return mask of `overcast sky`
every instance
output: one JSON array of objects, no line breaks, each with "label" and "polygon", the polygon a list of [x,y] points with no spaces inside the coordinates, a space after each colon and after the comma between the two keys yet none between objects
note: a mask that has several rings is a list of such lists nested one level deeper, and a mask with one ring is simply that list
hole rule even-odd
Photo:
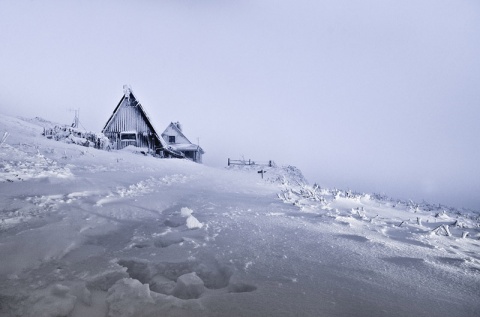
[{"label": "overcast sky", "polygon": [[180,121],[187,136],[205,149],[204,163],[213,166],[225,166],[228,158],[239,159],[270,160],[299,167],[311,183],[363,192],[376,192],[399,198],[480,209],[480,0],[344,1],[299,0],[291,1],[269,0],[83,1],[44,1],[0,0],[0,113],[42,118],[68,124],[74,117],[70,109],[80,109],[80,121],[87,130],[100,131],[122,96],[124,84],[129,84],[160,134],[171,121]]}]

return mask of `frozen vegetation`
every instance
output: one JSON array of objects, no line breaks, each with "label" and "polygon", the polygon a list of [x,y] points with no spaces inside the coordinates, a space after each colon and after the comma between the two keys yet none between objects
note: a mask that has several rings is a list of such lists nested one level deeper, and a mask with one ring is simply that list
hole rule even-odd
[{"label": "frozen vegetation", "polygon": [[40,119],[26,120],[0,115],[0,316],[319,316],[480,316],[480,233],[478,212],[433,205],[308,185],[299,170],[293,167],[267,167],[264,181],[253,167],[245,168],[215,169],[185,160],[161,159],[133,153],[129,150],[109,152],[45,138],[40,134],[50,123]]}]

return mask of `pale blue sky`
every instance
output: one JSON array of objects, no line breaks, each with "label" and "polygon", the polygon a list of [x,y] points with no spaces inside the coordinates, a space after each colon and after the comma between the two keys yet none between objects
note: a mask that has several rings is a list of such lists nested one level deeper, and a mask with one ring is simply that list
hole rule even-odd
[{"label": "pale blue sky", "polygon": [[31,117],[37,116],[69,124],[73,116],[68,108],[79,108],[81,122],[89,130],[100,131],[122,95],[122,84],[130,84],[160,133],[172,121],[181,121],[187,136],[194,142],[198,137],[206,152],[205,165],[224,166],[228,157],[275,161],[299,167],[310,181],[329,187],[348,188],[362,192],[380,192],[395,197],[480,209],[480,63],[480,0],[352,1],[276,1],[272,0],[240,1],[186,0],[166,1],[15,1],[1,0],[0,8],[0,112]]}]

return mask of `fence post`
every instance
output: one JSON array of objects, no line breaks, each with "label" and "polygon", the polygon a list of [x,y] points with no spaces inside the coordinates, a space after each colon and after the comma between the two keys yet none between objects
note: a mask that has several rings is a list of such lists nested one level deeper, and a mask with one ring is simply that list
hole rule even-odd
[{"label": "fence post", "polygon": [[228,158],[228,166],[230,166],[230,158]]},{"label": "fence post", "polygon": [[270,159],[269,163],[269,167],[272,167],[272,161]]}]

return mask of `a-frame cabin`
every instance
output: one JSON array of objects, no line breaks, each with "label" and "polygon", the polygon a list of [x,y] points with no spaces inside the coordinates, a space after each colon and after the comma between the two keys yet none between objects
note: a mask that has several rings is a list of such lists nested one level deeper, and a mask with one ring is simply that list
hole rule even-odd
[{"label": "a-frame cabin", "polygon": [[124,85],[124,94],[111,116],[103,128],[102,132],[110,141],[115,149],[121,149],[127,146],[132,145],[141,148],[147,148],[149,152],[165,157],[183,157],[182,153],[175,153],[176,151],[170,148],[163,139],[157,134],[146,113],[143,108],[134,95],[130,87]]}]

